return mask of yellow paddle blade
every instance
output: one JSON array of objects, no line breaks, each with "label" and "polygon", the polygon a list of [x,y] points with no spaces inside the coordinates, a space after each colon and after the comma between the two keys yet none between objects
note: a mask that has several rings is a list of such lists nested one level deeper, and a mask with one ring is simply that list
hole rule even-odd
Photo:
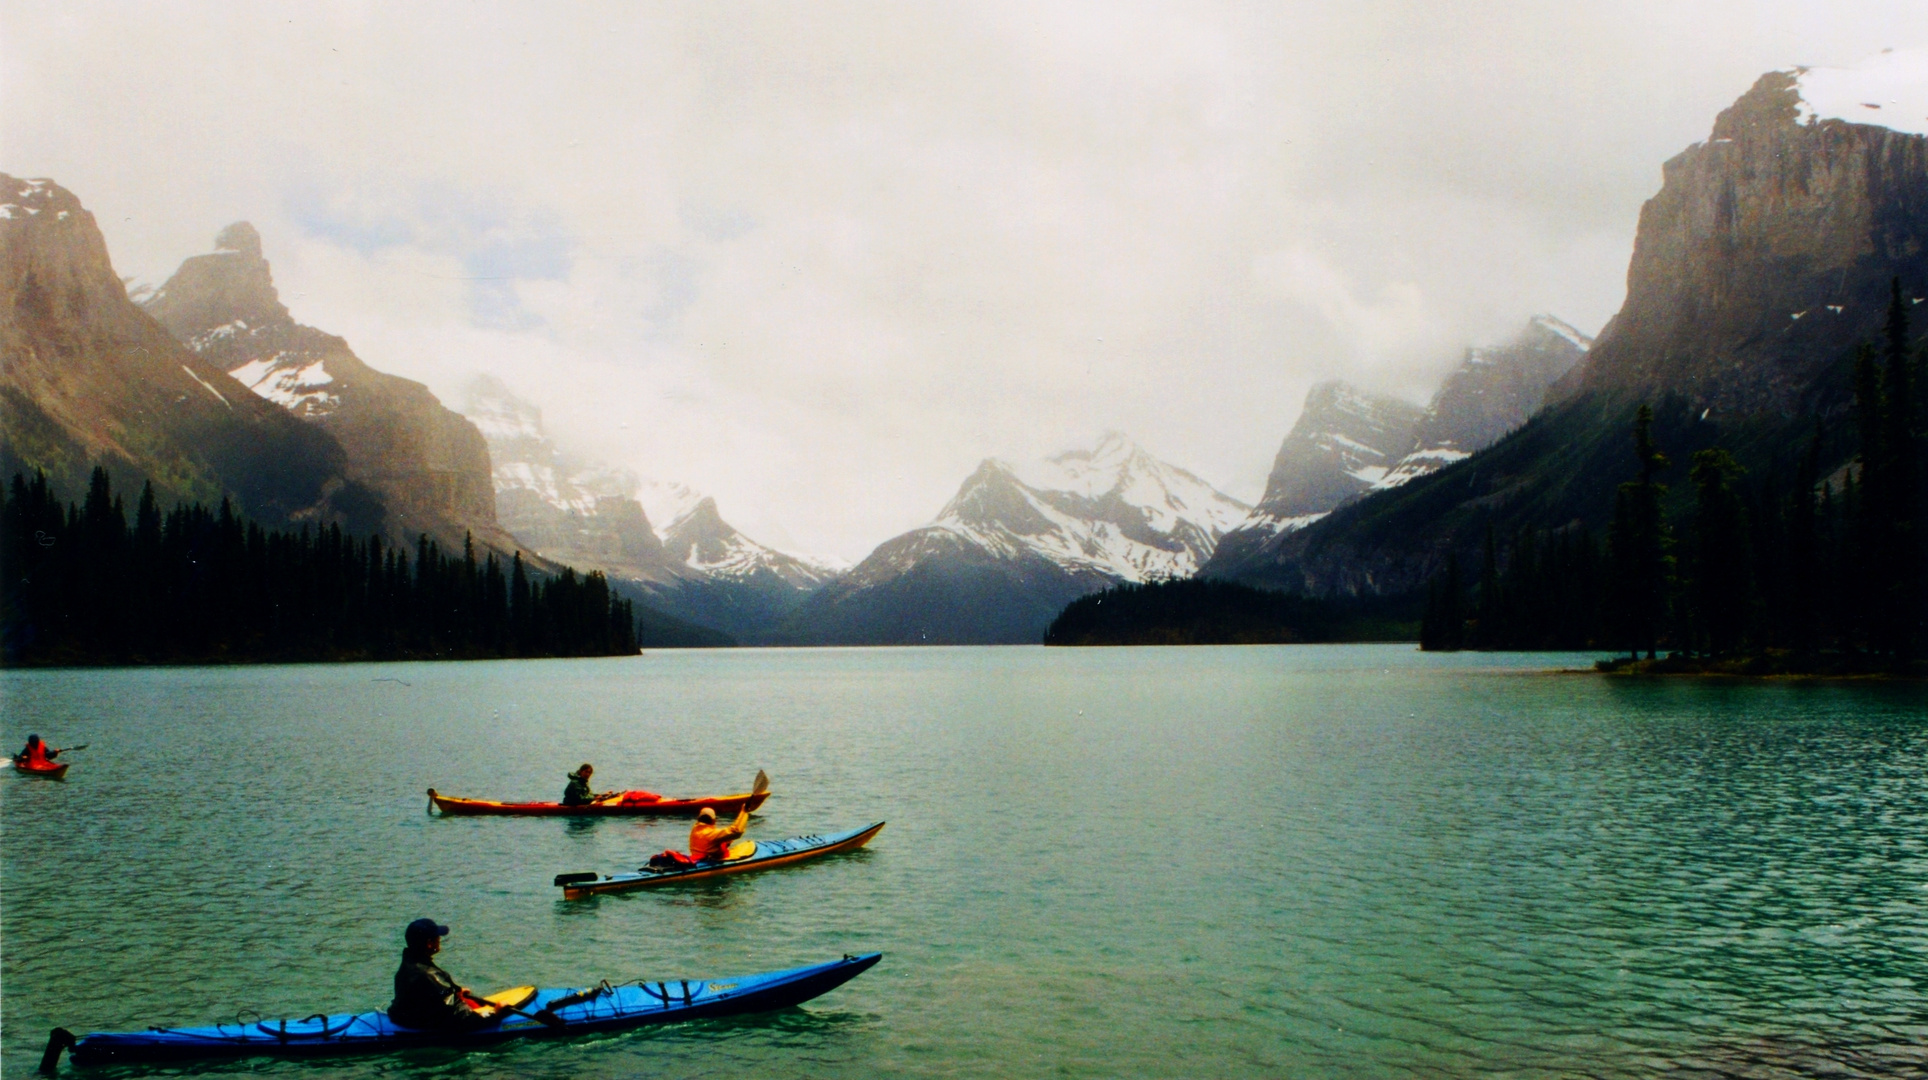
[{"label": "yellow paddle blade", "polygon": [[538,991],[536,986],[519,986],[485,996],[483,1000],[495,1005],[504,1005],[514,1008],[519,1008],[535,997]]},{"label": "yellow paddle blade", "polygon": [[738,840],[730,845],[726,857],[726,861],[747,858],[755,854],[757,847],[755,840]]}]

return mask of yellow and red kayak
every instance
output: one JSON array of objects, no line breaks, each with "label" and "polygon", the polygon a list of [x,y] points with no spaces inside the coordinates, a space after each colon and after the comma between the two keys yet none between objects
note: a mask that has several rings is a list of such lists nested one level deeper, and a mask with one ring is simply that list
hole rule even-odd
[{"label": "yellow and red kayak", "polygon": [[724,860],[695,862],[660,868],[644,866],[633,872],[602,875],[592,872],[558,874],[553,881],[568,901],[597,895],[702,880],[719,876],[766,869],[862,848],[886,825],[882,821],[834,834],[815,834],[783,840],[740,840],[731,844]]},{"label": "yellow and red kayak", "polygon": [[446,815],[553,816],[652,816],[693,818],[705,807],[713,808],[720,818],[732,817],[745,807],[754,813],[770,795],[768,790],[720,795],[689,799],[669,799],[646,792],[622,792],[592,803],[570,806],[557,802],[508,802],[447,796],[430,787],[427,793],[434,807]]}]

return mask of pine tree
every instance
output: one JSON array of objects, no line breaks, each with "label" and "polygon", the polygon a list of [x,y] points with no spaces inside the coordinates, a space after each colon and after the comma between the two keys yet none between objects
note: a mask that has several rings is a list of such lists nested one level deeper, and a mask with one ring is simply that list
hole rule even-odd
[{"label": "pine tree", "polygon": [[1886,520],[1880,528],[1881,577],[1876,582],[1880,648],[1904,666],[1913,655],[1920,628],[1922,571],[1919,532],[1919,454],[1911,360],[1908,349],[1908,310],[1898,277],[1891,280],[1891,298],[1885,325],[1885,345],[1881,378],[1881,453],[1884,477]]},{"label": "pine tree", "polygon": [[1696,513],[1693,526],[1691,613],[1689,619],[1696,640],[1715,656],[1737,651],[1746,639],[1755,593],[1745,511],[1731,484],[1745,472],[1725,450],[1709,449],[1695,452],[1690,477],[1696,488]]},{"label": "pine tree", "polygon": [[1615,605],[1615,638],[1636,657],[1643,648],[1651,659],[1656,653],[1667,618],[1673,566],[1672,545],[1662,508],[1667,489],[1655,479],[1670,464],[1651,439],[1652,411],[1645,403],[1638,408],[1634,429],[1635,454],[1639,464],[1638,479],[1618,485],[1610,538],[1611,592]]}]

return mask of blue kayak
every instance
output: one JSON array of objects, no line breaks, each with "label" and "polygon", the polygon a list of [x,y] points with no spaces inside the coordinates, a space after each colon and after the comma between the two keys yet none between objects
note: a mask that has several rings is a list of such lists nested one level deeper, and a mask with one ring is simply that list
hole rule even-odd
[{"label": "blue kayak", "polygon": [[623,1028],[776,1009],[804,1002],[834,989],[879,962],[882,953],[871,953],[789,970],[727,979],[637,982],[580,989],[539,989],[519,1008],[549,1019],[510,1015],[503,1022],[475,1031],[455,1033],[420,1030],[397,1025],[382,1011],[182,1028],[153,1027],[141,1032],[92,1033],[76,1040],[64,1029],[53,1030],[42,1067],[51,1070],[62,1048],[71,1047],[73,1063],[83,1066],[249,1056],[309,1056],[391,1050],[427,1046],[480,1046],[519,1037],[610,1031]]},{"label": "blue kayak", "polygon": [[553,883],[564,890],[564,899],[580,899],[599,894],[648,888],[776,867],[863,847],[883,829],[885,822],[876,822],[870,825],[832,834],[812,835],[781,840],[739,840],[731,844],[727,859],[698,862],[660,870],[645,866],[637,871],[605,875],[590,872],[558,874]]}]

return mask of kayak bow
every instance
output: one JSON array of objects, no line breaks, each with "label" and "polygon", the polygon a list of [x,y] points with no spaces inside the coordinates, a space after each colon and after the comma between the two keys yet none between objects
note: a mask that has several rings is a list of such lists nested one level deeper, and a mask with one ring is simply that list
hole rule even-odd
[{"label": "kayak bow", "polygon": [[738,793],[693,799],[628,800],[622,797],[575,806],[566,806],[558,802],[507,802],[446,796],[431,787],[427,793],[435,808],[447,815],[552,816],[639,816],[694,817],[703,807],[711,807],[721,816],[733,816],[746,805],[754,813],[769,796],[770,791]]},{"label": "kayak bow", "polygon": [[[738,841],[731,845],[731,857],[721,862],[704,862],[662,870],[642,868],[635,872],[601,876],[592,873],[556,875],[555,884],[563,888],[565,899],[579,899],[598,894],[647,888],[769,868],[864,847],[886,824],[880,821],[868,826],[828,835],[812,835],[777,841]],[[738,850],[750,849],[740,856]]]},{"label": "kayak bow", "polygon": [[[153,1027],[141,1032],[91,1033],[77,1040],[64,1028],[51,1032],[42,1068],[51,1072],[62,1049],[71,1048],[74,1064],[84,1066],[254,1056],[297,1057],[392,1050],[424,1046],[482,1046],[524,1036],[608,1031],[644,1025],[772,1010],[802,1003],[836,988],[877,963],[882,953],[871,953],[795,969],[719,980],[640,981],[612,987],[605,983],[590,989],[542,989],[527,1000],[524,1014],[510,1015],[500,1023],[472,1032],[435,1032],[398,1026],[382,1011],[186,1028]],[[546,1015],[562,1022],[554,1029],[540,1019]]]}]

